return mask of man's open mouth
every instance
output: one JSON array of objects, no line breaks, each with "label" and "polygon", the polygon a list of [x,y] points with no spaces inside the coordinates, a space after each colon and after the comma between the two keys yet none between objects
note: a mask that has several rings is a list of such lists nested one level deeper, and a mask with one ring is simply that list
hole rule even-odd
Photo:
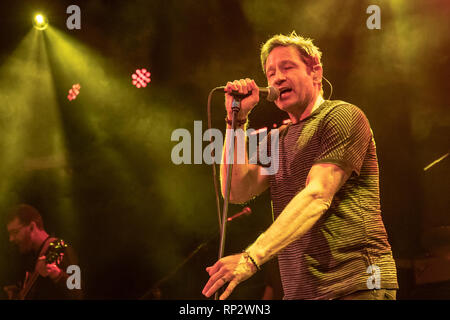
[{"label": "man's open mouth", "polygon": [[280,99],[283,99],[284,97],[285,96],[290,92],[293,90],[290,88],[281,88],[280,90],[279,88],[280,94]]}]

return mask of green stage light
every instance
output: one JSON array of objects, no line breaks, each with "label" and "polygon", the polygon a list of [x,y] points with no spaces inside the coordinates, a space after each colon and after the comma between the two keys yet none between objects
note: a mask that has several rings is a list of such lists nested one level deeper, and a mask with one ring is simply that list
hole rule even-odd
[{"label": "green stage light", "polygon": [[37,14],[34,18],[33,20],[33,24],[36,29],[41,30],[45,30],[48,26],[48,20],[45,16],[41,14]]}]

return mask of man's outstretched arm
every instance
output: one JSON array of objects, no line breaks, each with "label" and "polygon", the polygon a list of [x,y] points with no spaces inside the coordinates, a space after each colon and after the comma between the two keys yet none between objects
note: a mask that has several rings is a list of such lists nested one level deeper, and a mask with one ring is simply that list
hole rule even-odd
[{"label": "man's outstretched arm", "polygon": [[210,277],[202,292],[205,296],[209,297],[225,284],[229,282],[228,286],[219,299],[226,299],[238,284],[252,276],[262,264],[269,260],[285,247],[305,234],[329,208],[335,194],[350,176],[350,172],[346,172],[337,165],[324,163],[314,165],[309,172],[305,188],[293,198],[274,222],[244,253],[225,257],[206,269]]}]

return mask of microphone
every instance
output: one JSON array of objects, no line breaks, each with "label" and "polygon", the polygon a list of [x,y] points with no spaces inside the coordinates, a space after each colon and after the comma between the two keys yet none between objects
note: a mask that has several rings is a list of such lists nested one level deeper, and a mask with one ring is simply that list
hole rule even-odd
[{"label": "microphone", "polygon": [[[259,93],[260,97],[266,97],[267,100],[271,102],[275,101],[279,97],[280,93],[278,89],[271,86],[267,87],[258,87],[259,89]],[[236,98],[244,99],[252,94],[252,91],[250,91],[246,94],[240,93],[236,90],[232,90],[231,94],[230,92],[229,94]],[[224,89],[226,88],[224,87],[219,87]]]},{"label": "microphone", "polygon": [[242,211],[228,218],[227,221],[229,222],[243,215],[249,215],[253,212],[252,211],[250,207],[245,207]]}]

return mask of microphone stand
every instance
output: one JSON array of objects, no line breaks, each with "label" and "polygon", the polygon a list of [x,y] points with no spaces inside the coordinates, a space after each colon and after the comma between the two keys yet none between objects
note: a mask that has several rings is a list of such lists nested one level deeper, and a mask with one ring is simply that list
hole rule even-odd
[{"label": "microphone stand", "polygon": [[[237,119],[237,115],[241,108],[241,100],[246,97],[239,94],[235,94],[231,93],[233,96],[232,109],[233,113],[232,120],[232,129],[229,143],[228,152],[226,159],[228,160],[227,169],[224,199],[223,208],[221,231],[221,236],[218,259],[219,261],[224,255],[225,244],[228,209],[230,192],[231,188],[232,171],[234,160],[234,154],[235,134]],[[219,289],[215,294],[214,300],[219,300]]]}]

